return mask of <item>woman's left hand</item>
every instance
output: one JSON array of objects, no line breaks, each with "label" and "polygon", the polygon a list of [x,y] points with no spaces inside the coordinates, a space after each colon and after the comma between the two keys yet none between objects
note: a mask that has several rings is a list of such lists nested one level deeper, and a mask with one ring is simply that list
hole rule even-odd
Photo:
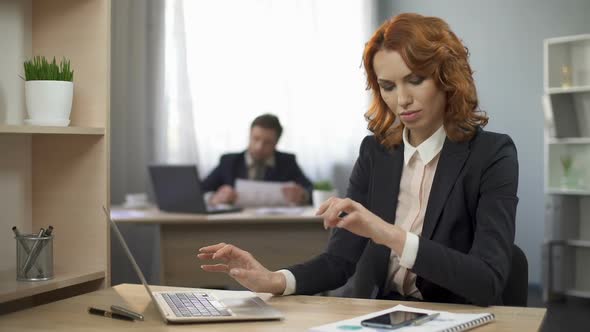
[{"label": "woman's left hand", "polygon": [[[405,231],[398,226],[387,223],[382,219],[367,209],[361,204],[348,198],[342,198],[332,197],[322,204],[315,214],[323,218],[325,228],[343,228],[351,232],[360,236],[372,239],[376,243],[385,245],[389,247],[399,254],[401,254],[405,241],[406,236]],[[346,213],[344,217],[339,217],[342,212]]]}]

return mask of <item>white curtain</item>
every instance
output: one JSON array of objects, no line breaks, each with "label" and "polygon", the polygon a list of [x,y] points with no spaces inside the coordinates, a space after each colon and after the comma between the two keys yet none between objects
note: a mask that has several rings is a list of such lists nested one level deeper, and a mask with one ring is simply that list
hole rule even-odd
[{"label": "white curtain", "polygon": [[278,146],[279,150],[295,153],[304,171],[312,180],[329,179],[335,181],[342,194],[344,182],[357,156],[360,141],[367,132],[363,115],[368,105],[368,95],[365,89],[365,78],[361,63],[362,52],[371,23],[370,2],[359,0],[348,1],[328,0],[246,0],[200,1],[166,1],[165,25],[166,29],[165,66],[166,70],[166,123],[173,127],[166,130],[169,136],[182,131],[187,121],[191,121],[195,136],[168,140],[168,146],[182,146],[189,139],[197,141],[189,153],[186,148],[168,149],[166,159],[170,161],[193,159],[185,154],[194,153],[203,177],[217,164],[220,155],[227,152],[245,150],[248,141],[249,125],[255,116],[268,112],[278,115],[285,129]]}]

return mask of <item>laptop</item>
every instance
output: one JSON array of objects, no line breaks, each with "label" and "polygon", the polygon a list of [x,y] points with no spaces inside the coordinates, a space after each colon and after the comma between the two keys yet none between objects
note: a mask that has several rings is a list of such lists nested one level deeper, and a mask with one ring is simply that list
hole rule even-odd
[{"label": "laptop", "polygon": [[[110,211],[103,207],[111,228],[121,244],[133,267],[138,276],[164,320],[171,323],[187,323],[210,322],[237,321],[260,320],[278,320],[283,319],[283,315],[277,310],[270,306],[260,298],[251,293],[251,296],[243,296],[244,292],[235,292],[235,296],[230,295],[219,298],[204,290],[164,291],[152,291],[147,283],[142,271],[137,264],[116,224],[110,216]],[[224,294],[231,294],[231,291],[224,291]]]},{"label": "laptop", "polygon": [[216,206],[208,206],[204,199],[204,194],[201,189],[201,183],[196,165],[151,165],[148,167],[158,207],[162,211],[169,212],[186,213],[209,214],[237,212],[243,210],[238,207],[228,205]]}]

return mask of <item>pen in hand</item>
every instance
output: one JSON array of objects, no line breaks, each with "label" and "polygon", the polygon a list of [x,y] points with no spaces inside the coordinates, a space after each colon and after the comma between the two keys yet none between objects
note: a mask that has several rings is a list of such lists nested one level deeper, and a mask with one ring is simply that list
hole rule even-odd
[{"label": "pen in hand", "polygon": [[134,319],[130,317],[116,313],[115,313],[97,308],[91,307],[88,308],[88,313],[90,314],[107,317],[110,318],[123,320],[130,321],[134,321]]}]

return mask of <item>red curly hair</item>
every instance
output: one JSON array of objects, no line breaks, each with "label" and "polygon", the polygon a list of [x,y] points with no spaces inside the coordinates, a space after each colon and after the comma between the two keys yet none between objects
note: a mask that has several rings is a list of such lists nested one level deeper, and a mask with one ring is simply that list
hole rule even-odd
[{"label": "red curly hair", "polygon": [[363,56],[363,62],[367,75],[367,90],[372,90],[372,102],[365,116],[368,122],[368,129],[373,132],[378,142],[390,150],[401,144],[404,125],[388,107],[382,98],[373,64],[374,55],[381,50],[395,51],[399,53],[410,70],[417,75],[433,78],[438,88],[445,92],[447,101],[444,117],[444,126],[450,141],[463,142],[472,138],[479,126],[484,127],[489,120],[485,112],[479,110],[476,89],[473,78],[473,72],[468,62],[469,51],[451,30],[448,24],[438,17],[426,17],[418,14],[404,13],[394,17],[380,26],[366,45]]}]

